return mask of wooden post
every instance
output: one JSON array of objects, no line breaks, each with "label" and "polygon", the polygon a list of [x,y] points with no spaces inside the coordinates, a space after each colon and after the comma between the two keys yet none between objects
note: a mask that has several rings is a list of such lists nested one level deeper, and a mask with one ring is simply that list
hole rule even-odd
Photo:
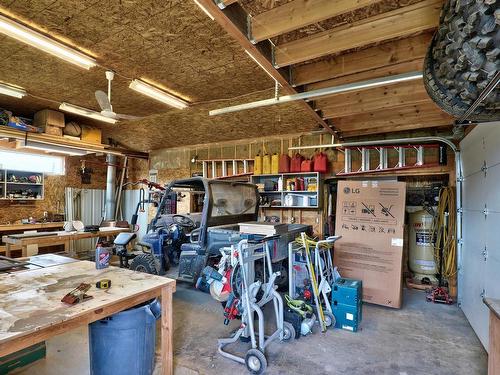
[{"label": "wooden post", "polygon": [[161,294],[161,341],[162,375],[173,375],[173,323],[172,316],[173,312],[172,307],[172,289],[170,286],[162,287]]},{"label": "wooden post", "polygon": [[489,346],[488,371],[488,375],[500,375],[500,318],[492,311],[490,311],[489,339]]},{"label": "wooden post", "polygon": [[6,251],[6,257],[11,257],[11,245],[10,243],[6,243],[5,247]]}]

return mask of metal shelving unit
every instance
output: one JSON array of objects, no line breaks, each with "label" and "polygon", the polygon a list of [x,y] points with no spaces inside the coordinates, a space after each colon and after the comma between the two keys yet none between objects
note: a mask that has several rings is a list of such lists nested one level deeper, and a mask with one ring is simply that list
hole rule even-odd
[{"label": "metal shelving unit", "polygon": [[[281,176],[283,183],[283,190],[265,190],[259,187],[259,193],[264,201],[269,201],[269,204],[261,204],[260,207],[264,209],[316,209],[320,208],[321,202],[320,196],[321,186],[320,174],[316,172],[300,172],[296,173],[289,173],[269,174],[253,175],[251,178],[252,183],[259,185],[265,184],[266,181],[272,181],[275,186]],[[304,190],[287,190],[288,182],[295,182],[296,179],[304,179]],[[315,190],[307,190],[309,184],[315,184]],[[273,200],[275,203],[279,200],[280,204],[272,204]],[[293,198],[286,198],[290,195]]]},{"label": "metal shelving unit", "polygon": [[[6,169],[0,170],[0,200],[22,201],[43,200],[44,198],[44,174],[39,172],[21,171]],[[9,181],[12,175],[23,177],[35,176],[39,176],[41,182],[37,183],[21,181]],[[32,190],[32,194],[36,194],[36,197],[19,196],[19,191],[24,192],[22,191]]]}]

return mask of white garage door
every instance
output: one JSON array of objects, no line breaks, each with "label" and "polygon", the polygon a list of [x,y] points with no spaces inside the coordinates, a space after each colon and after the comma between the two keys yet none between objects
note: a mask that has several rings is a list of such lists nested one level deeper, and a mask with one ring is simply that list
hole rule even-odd
[{"label": "white garage door", "polygon": [[500,298],[500,123],[495,124],[479,125],[468,134],[461,143],[464,182],[463,183],[463,251],[462,266],[459,276],[460,300],[462,309],[486,349],[488,348],[488,341],[489,311],[482,301],[483,296],[495,298]]}]

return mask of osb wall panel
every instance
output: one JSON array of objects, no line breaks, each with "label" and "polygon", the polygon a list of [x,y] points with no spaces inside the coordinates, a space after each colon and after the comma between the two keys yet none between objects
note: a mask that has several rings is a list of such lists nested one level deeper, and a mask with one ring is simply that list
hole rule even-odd
[{"label": "osb wall panel", "polygon": [[[85,188],[96,189],[104,189],[106,181],[106,166],[102,164],[105,162],[105,157],[89,156],[82,157],[78,156],[67,157],[65,161],[66,174],[61,176],[45,176],[44,199],[40,201],[33,201],[21,202],[4,200],[0,200],[0,224],[4,224],[17,222],[24,218],[32,217],[35,219],[41,219],[45,211],[49,213],[58,213],[63,214],[65,206],[65,187]],[[82,185],[80,176],[78,173],[83,158],[88,162],[87,166],[93,168],[92,181],[90,185]]]}]

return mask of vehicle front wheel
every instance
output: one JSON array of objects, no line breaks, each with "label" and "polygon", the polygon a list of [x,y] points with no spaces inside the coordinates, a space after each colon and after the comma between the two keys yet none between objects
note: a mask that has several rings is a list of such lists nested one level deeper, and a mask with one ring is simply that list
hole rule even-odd
[{"label": "vehicle front wheel", "polygon": [[140,254],[134,258],[130,264],[129,269],[135,271],[142,272],[155,275],[159,275],[159,266],[155,258],[152,254]]}]

